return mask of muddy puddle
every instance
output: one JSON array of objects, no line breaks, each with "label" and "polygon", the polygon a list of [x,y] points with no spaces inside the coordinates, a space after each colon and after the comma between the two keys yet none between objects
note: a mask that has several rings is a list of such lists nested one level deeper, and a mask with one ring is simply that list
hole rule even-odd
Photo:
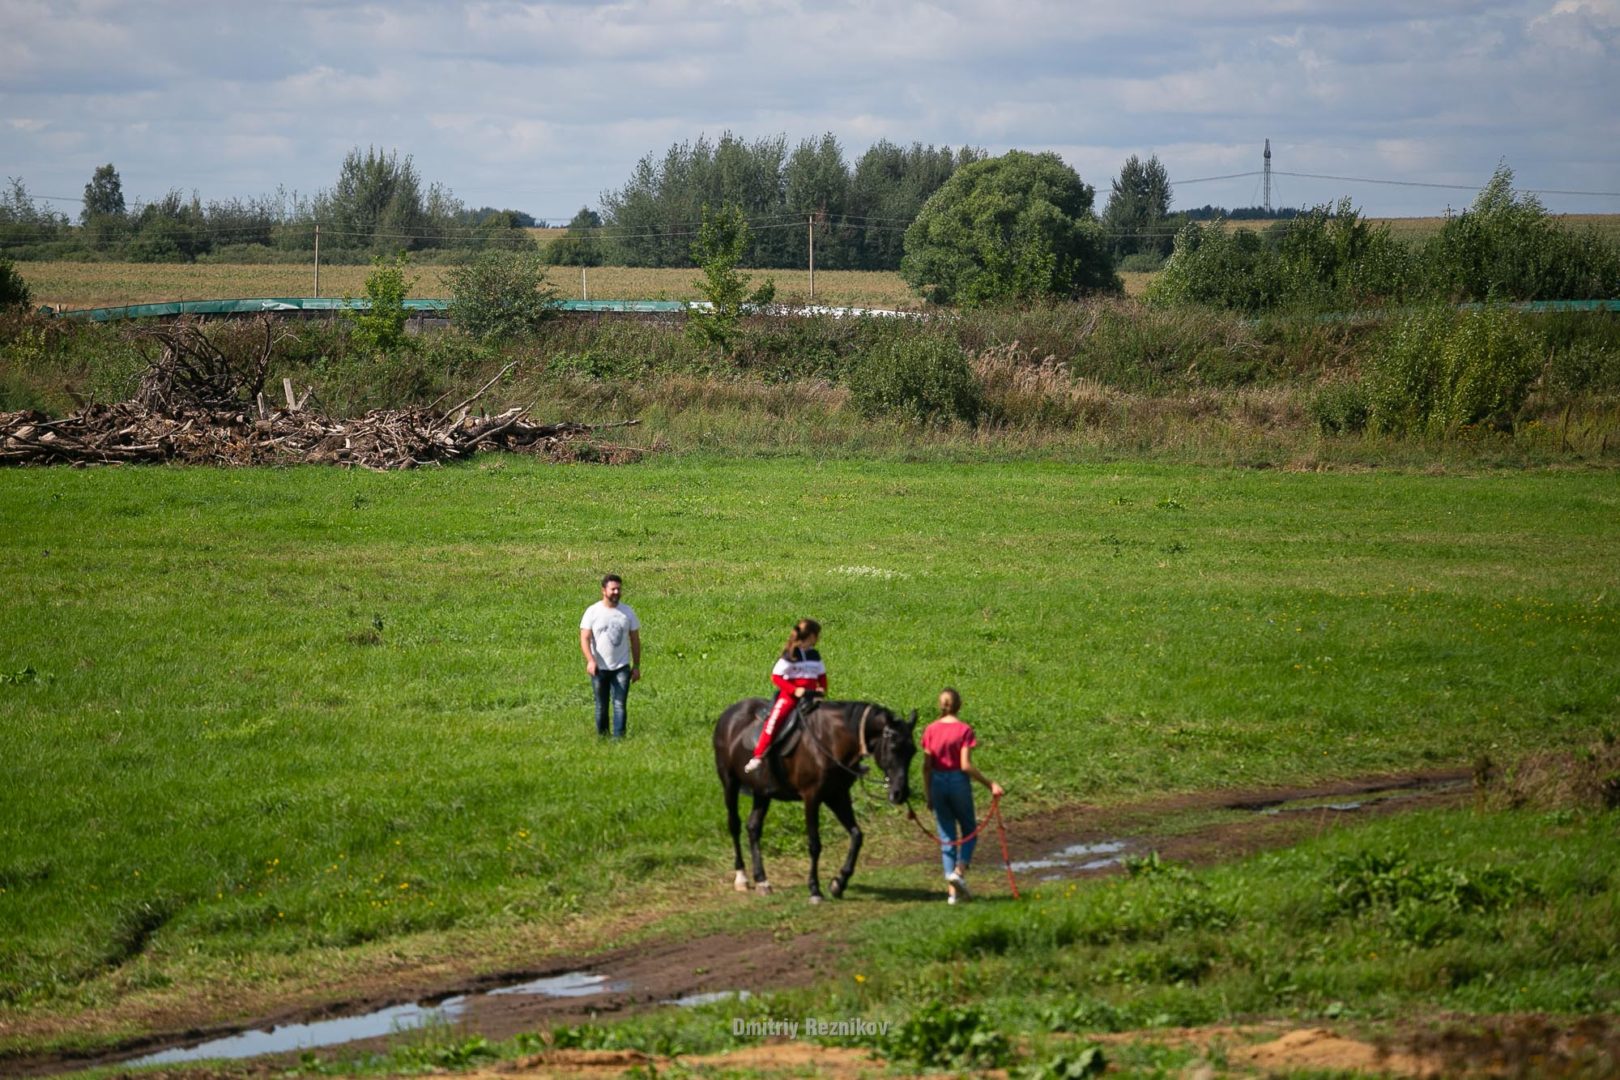
[{"label": "muddy puddle", "polygon": [[1036,874],[1039,881],[1059,880],[1077,874],[1097,871],[1120,865],[1129,852],[1130,845],[1124,840],[1107,840],[1103,842],[1072,844],[1037,858],[1015,861],[1010,864],[1013,874]]},{"label": "muddy puddle", "polygon": [[1447,780],[1440,782],[1402,785],[1398,787],[1372,789],[1342,796],[1314,797],[1272,801],[1247,801],[1230,804],[1230,809],[1251,811],[1270,816],[1299,813],[1350,813],[1379,807],[1386,804],[1458,790],[1469,786],[1469,780]]},{"label": "muddy puddle", "polygon": [[[435,1001],[397,1005],[354,1016],[297,1024],[289,1024],[248,1031],[184,1047],[177,1047],[127,1061],[128,1066],[170,1064],[211,1059],[233,1059],[335,1046],[360,1040],[392,1035],[425,1027],[455,1023],[490,999],[523,995],[551,998],[585,998],[595,995],[623,992],[630,983],[589,971],[571,971],[471,994],[458,995]],[[678,1001],[674,1004],[703,1004],[699,1001]]]}]

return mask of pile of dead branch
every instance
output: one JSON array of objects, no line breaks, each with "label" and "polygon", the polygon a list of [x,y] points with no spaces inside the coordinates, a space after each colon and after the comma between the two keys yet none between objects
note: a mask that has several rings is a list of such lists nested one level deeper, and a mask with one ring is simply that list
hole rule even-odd
[{"label": "pile of dead branch", "polygon": [[444,410],[441,400],[425,408],[372,411],[359,418],[331,419],[312,406],[312,388],[297,396],[290,381],[282,380],[283,400],[267,401],[264,389],[275,340],[271,321],[264,319],[251,351],[225,355],[195,322],[183,321],[140,331],[156,348],[134,399],[115,405],[92,405],[64,418],[52,419],[39,412],[0,413],[0,463],[70,464],[168,462],[226,465],[325,463],[389,470],[460,459],[483,450],[526,450],[551,457],[619,461],[636,455],[635,449],[597,443],[588,438],[596,431],[633,424],[529,423],[525,407],[513,407],[494,415],[474,411],[478,399],[510,369],[510,365],[473,395]]}]

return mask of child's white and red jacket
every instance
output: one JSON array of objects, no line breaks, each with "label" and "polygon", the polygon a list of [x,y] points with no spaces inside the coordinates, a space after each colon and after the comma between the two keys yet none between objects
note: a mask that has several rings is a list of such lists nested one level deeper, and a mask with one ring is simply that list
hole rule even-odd
[{"label": "child's white and red jacket", "polygon": [[777,661],[771,674],[771,680],[781,694],[791,697],[797,689],[812,690],[825,694],[828,686],[825,666],[816,650],[795,648],[791,653],[785,654]]}]

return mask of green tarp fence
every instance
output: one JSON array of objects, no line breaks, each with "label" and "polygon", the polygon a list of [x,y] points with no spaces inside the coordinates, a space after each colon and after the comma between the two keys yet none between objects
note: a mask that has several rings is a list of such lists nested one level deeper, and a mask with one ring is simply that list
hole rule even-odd
[{"label": "green tarp fence", "polygon": [[[329,313],[347,310],[367,310],[369,301],[339,298],[254,298],[199,301],[183,301],[68,310],[41,309],[42,313],[70,319],[100,322],[149,318],[172,318],[185,315],[216,316],[268,313]],[[708,307],[707,303],[663,300],[569,300],[556,302],[557,309],[565,313],[597,313],[678,314],[694,307]],[[1533,313],[1569,311],[1620,312],[1620,300],[1563,300],[1523,302],[1510,305],[1513,309]],[[415,314],[445,317],[449,309],[448,299],[415,299],[403,301],[405,308]],[[1326,320],[1379,318],[1408,309],[1383,310],[1325,315]],[[885,315],[898,314],[887,310],[811,308],[803,311]],[[1462,310],[1479,309],[1483,304],[1459,305]]]},{"label": "green tarp fence", "polygon": [[[369,308],[369,301],[343,298],[287,298],[283,297],[167,302],[68,310],[41,309],[45,313],[64,318],[99,322],[151,318],[172,318],[186,315],[215,316],[260,314],[328,313]],[[560,311],[577,313],[681,313],[690,307],[683,301],[595,301],[569,300],[556,303]],[[450,301],[442,299],[414,299],[404,301],[404,308],[417,315],[446,316]]]}]

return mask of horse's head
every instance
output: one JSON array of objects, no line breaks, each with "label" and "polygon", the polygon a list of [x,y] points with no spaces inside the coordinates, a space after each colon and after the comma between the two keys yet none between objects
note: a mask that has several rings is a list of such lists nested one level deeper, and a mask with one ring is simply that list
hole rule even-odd
[{"label": "horse's head", "polygon": [[918,714],[913,709],[908,720],[902,719],[887,709],[882,709],[882,728],[871,748],[874,759],[885,774],[890,802],[899,805],[909,801],[909,768],[916,751],[914,732]]}]

